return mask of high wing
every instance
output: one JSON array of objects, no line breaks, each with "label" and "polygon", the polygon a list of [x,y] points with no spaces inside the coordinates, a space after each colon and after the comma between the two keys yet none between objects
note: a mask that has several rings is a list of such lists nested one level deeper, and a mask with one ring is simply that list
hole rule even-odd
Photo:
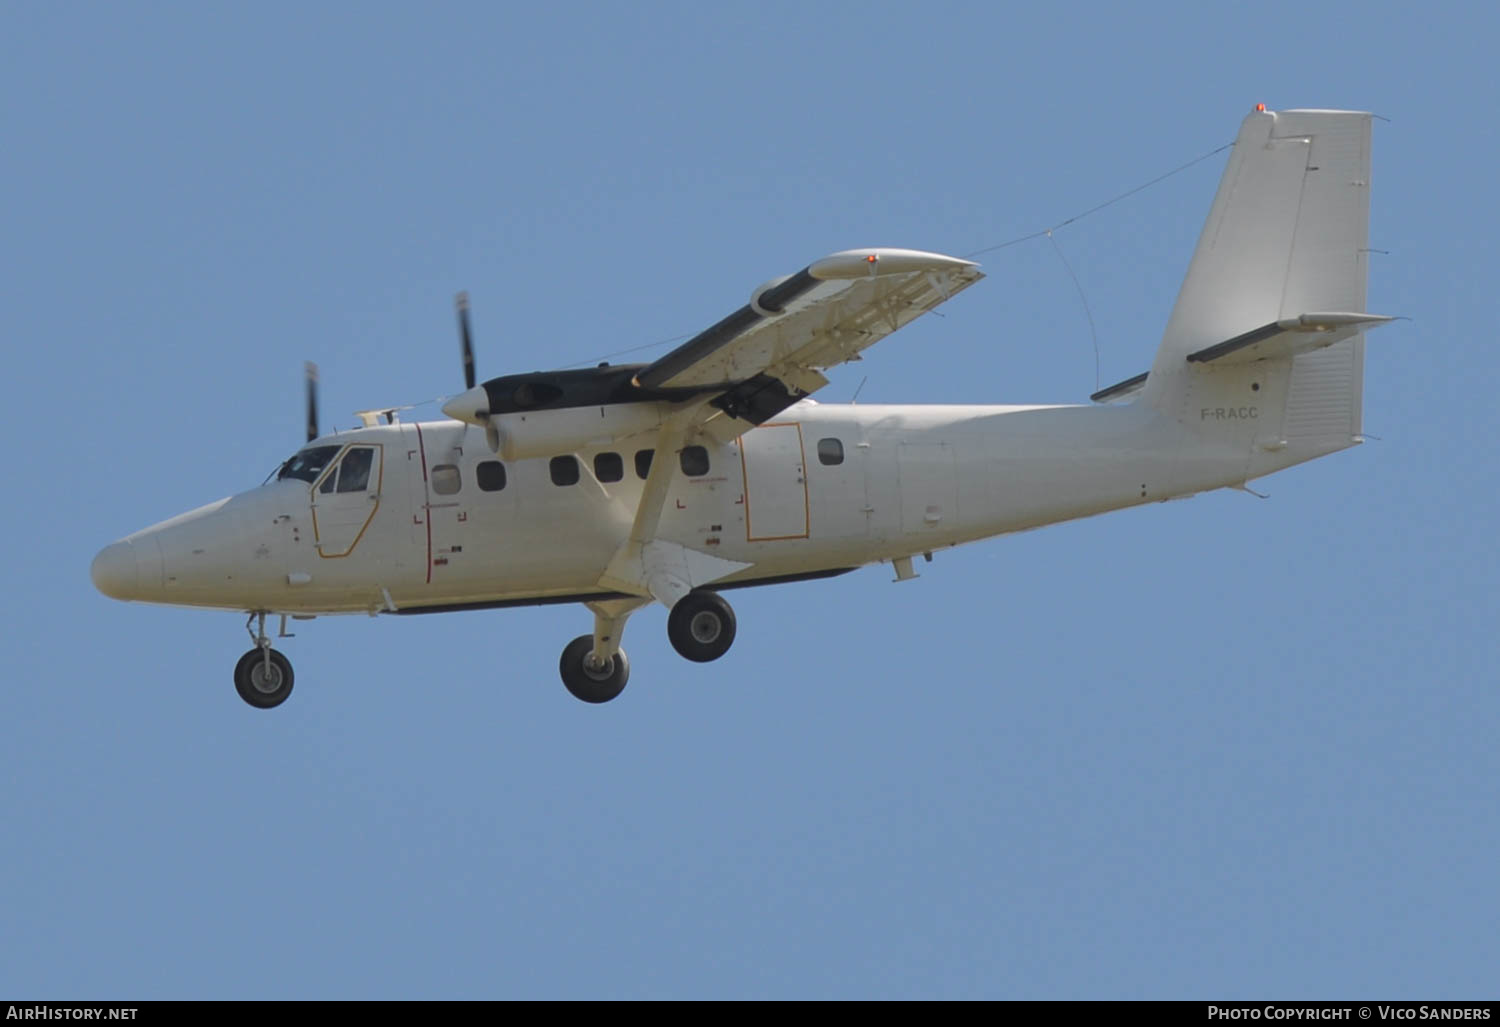
[{"label": "high wing", "polygon": [[754,292],[749,303],[636,374],[635,383],[647,390],[698,390],[718,393],[708,400],[694,429],[723,443],[762,423],[827,383],[823,370],[857,358],[868,347],[984,277],[976,264],[968,260],[928,252],[889,248],[844,250],[817,261],[795,274],[770,281]]},{"label": "high wing", "polygon": [[[750,303],[634,375],[635,385],[646,391],[696,393],[697,401],[682,406],[657,429],[656,451],[665,454],[679,450],[689,434],[726,442],[759,425],[827,383],[822,370],[859,357],[861,351],[983,277],[971,261],[927,252],[883,248],[844,251],[819,260],[796,274],[767,283],[753,293]],[[749,567],[655,537],[676,460],[656,459],[648,473],[629,538],[620,546],[600,580],[600,586],[658,600],[670,608],[691,590]]]},{"label": "high wing", "polygon": [[[859,357],[862,350],[984,277],[975,263],[964,259],[913,250],[874,248],[843,251],[818,260],[795,274],[769,282],[754,291],[749,303],[653,363],[506,375],[471,387],[442,406],[447,416],[484,428],[491,450],[510,460],[548,456],[659,429],[670,419],[679,428],[723,445],[827,384],[822,370]],[[465,341],[466,367],[471,352]]]},{"label": "high wing", "polygon": [[[505,459],[538,458],[634,438],[658,452],[644,483],[629,536],[614,555],[598,583],[625,596],[659,600],[670,607],[692,589],[749,567],[657,537],[657,529],[678,461],[668,458],[695,438],[723,445],[776,415],[829,382],[821,371],[859,357],[863,350],[984,277],[973,261],[915,250],[871,247],[834,253],[789,276],[766,283],[753,292],[749,303],[652,364],[505,375],[471,387],[442,406],[446,415],[483,428],[489,448]],[[466,368],[472,360],[464,300],[459,305]]]}]

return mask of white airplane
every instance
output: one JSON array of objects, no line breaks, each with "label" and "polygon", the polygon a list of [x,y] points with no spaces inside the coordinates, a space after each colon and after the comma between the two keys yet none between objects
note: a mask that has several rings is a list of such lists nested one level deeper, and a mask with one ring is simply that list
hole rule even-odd
[{"label": "white airplane", "polygon": [[233,671],[238,695],[258,709],[279,706],[293,689],[293,669],[265,632],[267,615],[298,619],[348,612],[411,614],[577,601],[593,612],[593,630],[564,647],[559,668],[566,688],[584,702],[606,703],[625,688],[630,668],[620,641],[628,617],[654,601],[668,607],[668,638],[682,656],[702,663],[722,657],[736,637],[736,619],[721,590],[830,576],[889,560],[899,581],[914,577],[913,556],[1011,532],[1244,483],[1360,442],[1364,331],[1392,318],[1365,313],[1371,115],[1344,111],[1267,111],[1262,104],[1245,118],[1151,370],[1069,406],[822,405],[808,397],[828,382],[823,374],[981,279],[971,260],[888,247],[842,251],[755,289],[748,304],[653,363],[503,376],[476,385],[465,298],[458,299],[467,390],[442,407],[451,420],[403,424],[392,410],[361,413],[362,428],[322,436],[317,429],[315,376],[309,367],[307,442],[265,484],[144,529],[102,549],[91,566],[95,587],[114,599],[247,611],[253,645]]}]

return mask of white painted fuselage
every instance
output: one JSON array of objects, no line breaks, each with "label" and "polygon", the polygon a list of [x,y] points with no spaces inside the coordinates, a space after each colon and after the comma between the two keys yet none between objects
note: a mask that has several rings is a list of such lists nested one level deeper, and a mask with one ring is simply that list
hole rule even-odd
[{"label": "white painted fuselage", "polygon": [[[1354,443],[1347,434],[1315,444],[1265,446],[1263,426],[1280,423],[1279,409],[1245,404],[1181,419],[1140,403],[1121,406],[913,406],[827,405],[806,401],[727,444],[707,449],[707,471],[682,452],[655,455],[675,464],[656,538],[748,567],[714,583],[714,588],[835,572],[1040,526],[1231,485]],[[500,462],[485,444],[483,431],[455,421],[372,426],[324,437],[308,445],[340,447],[329,468],[353,447],[373,451],[365,489],[338,493],[329,478],[276,480],[138,532],[104,551],[94,571],[101,588],[121,599],[276,613],[394,612],[593,599],[618,594],[600,580],[631,531],[644,483],[637,455],[655,442],[654,432],[565,456]]]}]

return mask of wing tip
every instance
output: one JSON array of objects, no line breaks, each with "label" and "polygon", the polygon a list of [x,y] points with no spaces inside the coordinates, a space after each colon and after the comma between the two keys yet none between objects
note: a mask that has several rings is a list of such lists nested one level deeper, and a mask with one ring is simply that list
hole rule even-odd
[{"label": "wing tip", "polygon": [[911,273],[925,271],[949,271],[979,267],[974,261],[933,252],[887,247],[873,247],[846,250],[831,254],[809,265],[807,272],[819,280],[851,279],[875,275]]}]

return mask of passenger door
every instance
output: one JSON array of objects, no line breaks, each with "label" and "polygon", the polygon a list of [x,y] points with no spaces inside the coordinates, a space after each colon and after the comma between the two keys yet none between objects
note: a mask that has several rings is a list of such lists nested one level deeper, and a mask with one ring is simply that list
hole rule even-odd
[{"label": "passenger door", "polygon": [[746,495],[747,542],[808,537],[808,497],[803,446],[800,424],[795,423],[762,425],[740,436]]}]

